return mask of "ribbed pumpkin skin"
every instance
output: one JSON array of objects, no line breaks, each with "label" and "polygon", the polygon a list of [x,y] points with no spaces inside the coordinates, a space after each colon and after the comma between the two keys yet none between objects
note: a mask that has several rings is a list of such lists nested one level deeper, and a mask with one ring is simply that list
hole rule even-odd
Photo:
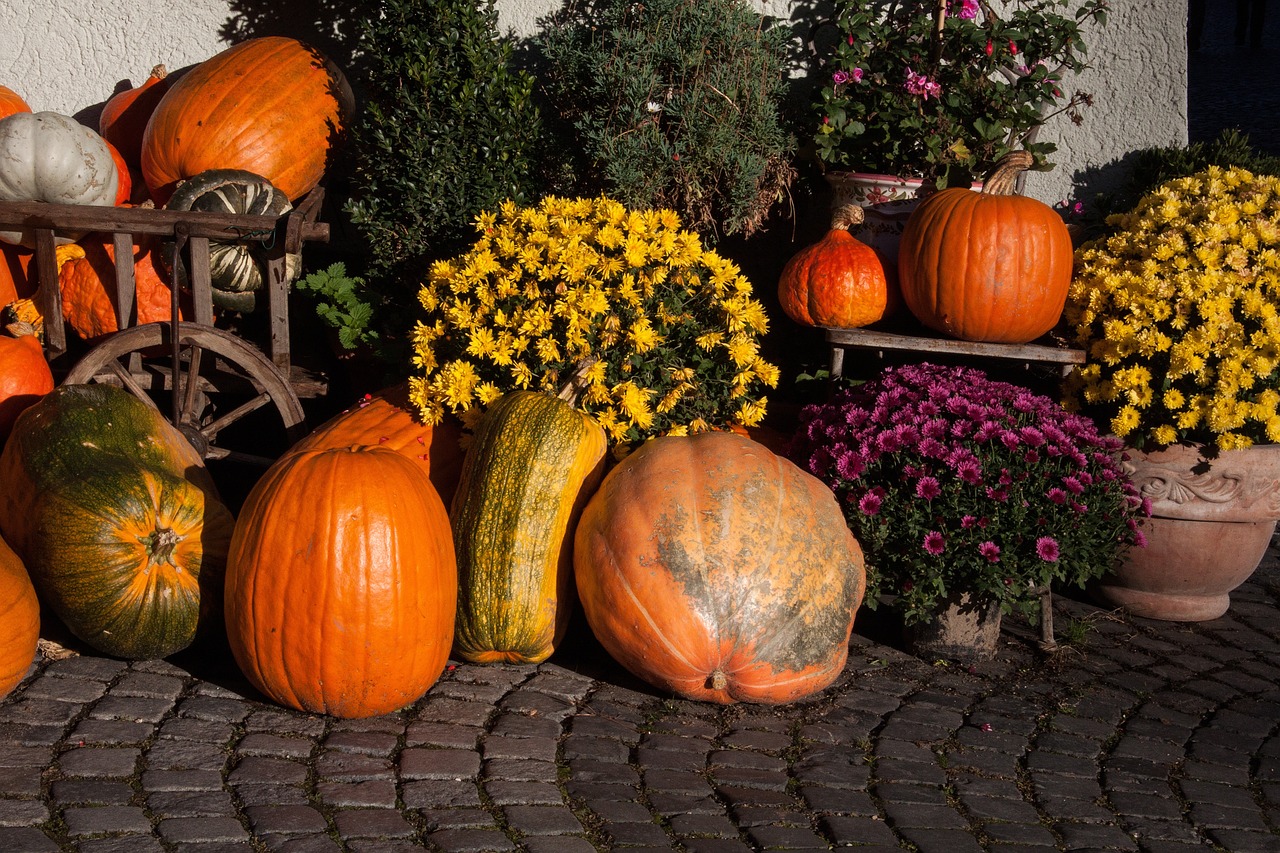
[{"label": "ribbed pumpkin skin", "polygon": [[41,396],[53,390],[54,380],[41,346],[34,334],[25,334],[15,337],[0,332],[0,447],[6,441],[19,414],[39,400]]},{"label": "ribbed pumpkin skin", "polygon": [[779,299],[782,310],[794,321],[803,325],[827,328],[859,328],[883,319],[889,304],[888,284],[882,262],[873,249],[852,236],[846,228],[833,227],[821,240],[801,250],[789,260],[780,276]]},{"label": "ribbed pumpkin skin", "polygon": [[0,537],[0,612],[5,615],[0,621],[0,700],[6,697],[24,678],[36,653],[40,628],[40,609],[37,595],[25,568],[16,553]]},{"label": "ribbed pumpkin skin", "polygon": [[458,562],[459,594],[454,650],[463,659],[477,663],[538,663],[550,656],[564,634],[573,605],[572,530],[580,511],[601,478],[607,442],[602,429],[590,418],[549,393],[515,390],[498,399],[485,413],[465,457],[459,485],[450,513]]},{"label": "ribbed pumpkin skin", "polygon": [[[85,257],[71,259],[62,264],[59,273],[63,316],[80,337],[91,340],[118,330],[114,306],[115,292],[114,247],[110,239],[99,235],[90,235],[77,242],[85,251]],[[159,248],[156,242],[144,237],[143,242],[134,244],[134,266],[135,294],[138,324],[170,320],[172,294],[157,265]],[[180,305],[180,317],[187,318],[188,310]]]},{"label": "ribbed pumpkin skin", "polygon": [[294,201],[309,192],[323,177],[330,148],[352,110],[353,99],[344,75],[319,52],[294,39],[276,36],[246,40],[204,61],[172,83],[152,113],[142,140],[141,170],[152,197],[159,205],[167,202],[178,181],[211,169],[243,169],[262,176]]},{"label": "ribbed pumpkin skin", "polygon": [[829,489],[815,478],[755,442],[732,433],[713,432],[690,436],[652,439],[620,462],[606,477],[582,514],[575,536],[575,574],[581,606],[593,633],[615,660],[644,681],[685,698],[727,704],[739,701],[772,704],[792,702],[828,687],[840,674],[846,661],[853,620],[866,588],[863,555]]},{"label": "ribbed pumpkin skin", "polygon": [[235,658],[247,678],[271,699],[290,708],[345,718],[362,718],[391,712],[417,699],[437,681],[448,657],[458,592],[447,511],[419,467],[395,451],[377,446],[286,453],[265,473],[247,497],[236,528],[228,564],[225,601],[227,635]]},{"label": "ribbed pumpkin skin", "polygon": [[899,277],[904,300],[910,312],[926,326],[945,335],[961,340],[1013,344],[1030,342],[1051,330],[1061,317],[1072,274],[1073,251],[1070,235],[1059,215],[1041,201],[1027,197],[976,193],[964,188],[949,188],[926,198],[910,216],[900,242]]},{"label": "ribbed pumpkin skin", "polygon": [[222,574],[235,519],[221,502],[200,456],[159,413],[125,391],[109,385],[60,385],[20,416],[0,458],[0,531],[22,558],[40,595],[74,635],[104,654],[131,659],[162,658],[186,648],[220,611]]},{"label": "ribbed pumpkin skin", "polygon": [[430,478],[445,506],[450,507],[457,489],[464,453],[460,445],[462,426],[456,418],[449,417],[434,426],[423,423],[409,399],[407,382],[402,382],[359,400],[357,404],[329,419],[293,445],[289,452],[350,447],[354,445],[380,446],[395,450],[415,462]]}]

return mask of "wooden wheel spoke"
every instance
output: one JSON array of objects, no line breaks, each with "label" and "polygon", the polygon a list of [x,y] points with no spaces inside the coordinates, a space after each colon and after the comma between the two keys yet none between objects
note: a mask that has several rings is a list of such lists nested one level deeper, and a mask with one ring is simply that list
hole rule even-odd
[{"label": "wooden wheel spoke", "polygon": [[271,401],[271,396],[264,392],[251,399],[206,425],[200,426],[200,432],[212,443],[221,430],[252,412],[257,410]]},{"label": "wooden wheel spoke", "polygon": [[[111,359],[103,366],[121,382],[123,387],[133,395],[152,408],[158,410],[158,406],[146,390],[138,384],[128,370],[123,367],[118,360]],[[99,370],[98,376],[104,375]]]},{"label": "wooden wheel spoke", "polygon": [[200,423],[200,413],[197,409],[197,402],[199,398],[199,381],[203,349],[198,346],[190,346],[189,351],[189,362],[184,374],[183,387],[179,388],[175,378],[174,394],[181,394],[180,420],[184,423],[199,427]]}]

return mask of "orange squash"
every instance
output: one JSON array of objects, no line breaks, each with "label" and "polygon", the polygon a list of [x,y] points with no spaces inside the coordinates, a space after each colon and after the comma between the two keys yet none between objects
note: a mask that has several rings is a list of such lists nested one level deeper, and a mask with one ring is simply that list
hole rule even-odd
[{"label": "orange squash", "polygon": [[0,85],[0,118],[20,112],[32,112],[31,108],[21,96],[14,90],[6,86]]},{"label": "orange squash", "polygon": [[[88,341],[118,330],[114,306],[115,290],[114,247],[110,239],[101,235],[91,235],[79,241],[85,256],[68,260],[60,267],[59,280],[62,293],[63,316],[77,334]],[[157,243],[149,239],[134,245],[134,269],[138,324],[168,320],[171,316],[171,291],[156,265]],[[187,318],[189,308],[180,307],[180,317]]]},{"label": "orange squash", "polygon": [[114,94],[106,102],[99,117],[98,127],[101,135],[119,150],[129,168],[140,169],[142,141],[146,126],[154,109],[167,90],[169,83],[166,67],[162,64],[154,66],[147,79],[139,86],[125,89]]},{"label": "orange squash", "polygon": [[0,621],[0,700],[4,699],[25,677],[35,656],[39,640],[40,622],[40,607],[34,587],[20,557],[0,538],[0,612],[5,615]]},{"label": "orange squash", "polygon": [[131,172],[118,148],[108,140],[104,140],[111,155],[117,170],[118,180],[118,186],[115,201],[115,206],[126,205],[131,199],[133,187]]},{"label": "orange squash", "polygon": [[413,461],[427,473],[446,507],[451,505],[457,488],[465,454],[460,444],[463,432],[461,422],[451,415],[435,426],[423,423],[417,410],[409,401],[407,381],[366,396],[351,407],[326,421],[294,445],[289,452],[349,447],[354,445],[387,447],[401,453]]},{"label": "orange squash", "polygon": [[862,550],[850,532],[832,492],[817,479],[753,440],[728,432],[709,432],[693,436],[653,438],[620,462],[608,475],[586,506],[574,534],[574,568],[581,607],[594,634],[608,652],[629,671],[653,685],[688,699],[725,703],[741,701],[775,704],[797,700],[828,687],[844,669],[854,616],[866,588]]},{"label": "orange squash", "polygon": [[790,259],[781,273],[778,293],[782,310],[794,321],[803,325],[830,328],[860,328],[882,319],[893,303],[883,263],[873,249],[852,236],[849,229],[863,222],[863,210],[855,205],[844,205],[836,213],[831,228],[822,240],[803,249]]},{"label": "orange squash", "polygon": [[165,205],[179,181],[212,169],[241,169],[260,175],[294,201],[316,186],[324,174],[330,151],[349,119],[353,102],[349,85],[340,70],[315,49],[289,37],[261,37],[237,44],[196,66],[172,83],[153,111],[144,134],[140,159],[142,174],[156,204]]},{"label": "orange squash", "polygon": [[54,380],[41,346],[32,328],[21,324],[12,324],[0,332],[0,447],[4,444],[19,414],[53,389]]},{"label": "orange squash", "polygon": [[32,250],[0,241],[0,308],[15,300],[30,297],[35,289],[28,276],[28,272],[33,254]]},{"label": "orange squash", "polygon": [[1032,156],[1024,150],[1006,155],[985,182],[981,194],[964,188],[947,188],[924,199],[908,219],[900,242],[899,279],[906,307],[925,326],[950,337],[970,341],[1017,344],[1030,342],[1050,331],[1061,317],[1072,275],[1073,245],[1066,224],[1051,207],[1033,198],[1013,195],[1017,175],[1032,164]]},{"label": "orange squash", "polygon": [[382,446],[289,452],[268,469],[246,498],[232,541],[225,586],[226,631],[234,657],[248,680],[275,702],[302,711],[353,719],[388,713],[414,701],[436,682],[447,660],[453,631],[458,585],[447,512],[423,471],[405,456]]}]

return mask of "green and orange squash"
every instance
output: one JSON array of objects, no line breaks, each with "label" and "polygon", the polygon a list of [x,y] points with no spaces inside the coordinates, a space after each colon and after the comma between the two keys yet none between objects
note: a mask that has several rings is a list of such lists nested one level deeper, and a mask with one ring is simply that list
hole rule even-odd
[{"label": "green and orange squash", "polygon": [[226,632],[234,657],[247,679],[273,701],[294,709],[346,718],[361,718],[389,713],[417,699],[433,685],[443,671],[449,653],[457,595],[457,579],[447,511],[423,470],[403,454],[383,446],[291,451],[275,462],[249,492],[237,523],[228,563],[225,591]]},{"label": "green and orange squash", "polygon": [[105,654],[128,659],[163,658],[187,647],[196,639],[198,630],[220,624],[223,571],[235,520],[220,498],[200,455],[156,409],[114,385],[60,385],[20,415],[0,457],[0,532],[22,559],[41,598],[76,637]]},{"label": "green and orange squash", "polygon": [[866,575],[861,548],[850,532],[832,492],[822,482],[764,446],[734,433],[709,432],[691,436],[652,438],[611,470],[583,511],[575,532],[574,567],[581,608],[595,636],[615,660],[646,682],[684,698],[726,704],[738,701],[780,705],[803,698],[830,686],[844,669],[855,612],[863,599]]},{"label": "green and orange squash", "polygon": [[572,571],[572,531],[578,516],[602,476],[607,439],[600,425],[559,397],[544,391],[511,391],[496,400],[483,415],[464,460],[459,483],[450,514],[458,563],[459,591],[454,650],[462,659],[477,663],[537,663],[549,657],[562,639],[574,606]]}]

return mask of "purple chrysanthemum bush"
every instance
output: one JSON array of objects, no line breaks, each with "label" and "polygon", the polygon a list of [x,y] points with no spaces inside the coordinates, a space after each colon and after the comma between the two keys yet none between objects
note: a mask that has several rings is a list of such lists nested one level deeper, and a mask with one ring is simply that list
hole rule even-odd
[{"label": "purple chrysanthemum bush", "polygon": [[1126,548],[1146,545],[1137,522],[1151,510],[1119,467],[1120,440],[1100,433],[1092,420],[1066,411],[1050,398],[1012,384],[993,380],[980,370],[922,364],[888,369],[873,381],[840,390],[828,403],[805,407],[789,452],[792,459],[833,488],[849,525],[866,553],[868,571],[867,605],[874,608],[881,595],[892,595],[906,625],[928,620],[950,594],[968,593],[975,603],[998,602],[1006,613],[1018,608],[1034,619],[1039,587],[1050,584],[1081,586],[1116,566]]}]

